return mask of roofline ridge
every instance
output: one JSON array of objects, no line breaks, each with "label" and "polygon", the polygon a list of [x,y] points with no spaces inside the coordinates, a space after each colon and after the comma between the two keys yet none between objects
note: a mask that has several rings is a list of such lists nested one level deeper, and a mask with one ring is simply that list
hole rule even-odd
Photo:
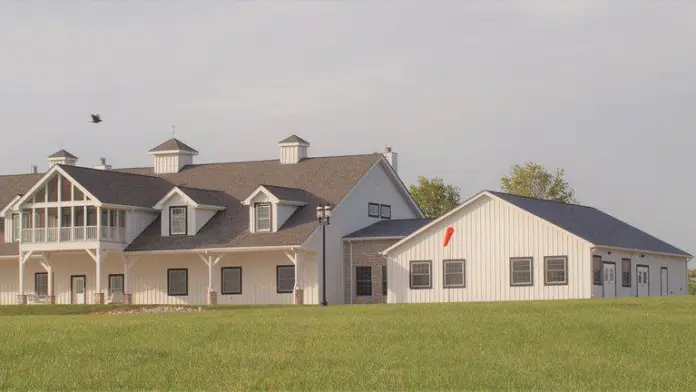
[{"label": "roofline ridge", "polygon": [[534,197],[515,194],[507,192],[491,190],[489,189],[484,190],[494,194],[496,193],[506,195],[523,198],[533,200],[539,201],[548,202],[559,204],[570,205],[587,208],[597,209],[596,207],[577,203],[568,203],[554,200],[542,199]]},{"label": "roofline ridge", "polygon": [[125,175],[138,176],[151,178],[163,180],[169,182],[165,179],[161,177],[144,174],[124,172],[117,169],[109,170],[105,170],[92,168],[80,166],[57,164],[56,166],[63,168],[75,168],[82,169],[99,172],[104,173],[115,173]]}]

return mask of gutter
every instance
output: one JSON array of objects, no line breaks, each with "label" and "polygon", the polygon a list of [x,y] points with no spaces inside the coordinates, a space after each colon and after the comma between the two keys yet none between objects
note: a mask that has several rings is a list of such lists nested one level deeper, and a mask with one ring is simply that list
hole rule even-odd
[{"label": "gutter", "polygon": [[377,240],[399,240],[405,238],[402,236],[385,236],[383,237],[354,237],[344,238],[341,240],[345,241],[350,242],[360,241]]},{"label": "gutter", "polygon": [[296,251],[300,249],[301,245],[287,245],[283,246],[250,247],[209,248],[191,249],[167,250],[139,251],[124,251],[123,253],[130,255],[144,255],[167,254],[198,253],[242,253],[247,252],[270,251]]},{"label": "gutter", "polygon": [[644,250],[633,248],[634,249],[602,245],[595,245],[596,248],[601,248],[618,251],[637,254],[647,254],[665,256],[677,257],[690,259],[694,257],[689,254],[679,254],[664,252],[660,252]]}]

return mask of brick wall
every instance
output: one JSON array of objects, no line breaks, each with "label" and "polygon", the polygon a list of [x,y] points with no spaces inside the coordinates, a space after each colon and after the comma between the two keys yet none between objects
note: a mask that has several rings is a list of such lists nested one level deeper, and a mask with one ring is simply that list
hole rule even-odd
[{"label": "brick wall", "polygon": [[[399,240],[391,239],[389,240],[365,240],[349,242],[345,240],[343,244],[344,262],[344,303],[351,304],[386,303],[386,297],[382,295],[382,266],[386,266],[386,259],[379,254]],[[370,266],[372,274],[372,296],[356,296],[355,277],[355,266]]]}]

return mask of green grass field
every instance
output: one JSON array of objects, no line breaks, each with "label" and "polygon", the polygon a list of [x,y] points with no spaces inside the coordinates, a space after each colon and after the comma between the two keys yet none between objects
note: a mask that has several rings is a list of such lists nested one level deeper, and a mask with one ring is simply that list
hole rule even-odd
[{"label": "green grass field", "polygon": [[515,389],[564,390],[692,390],[696,384],[696,296],[646,299],[497,303],[306,307],[216,308],[197,313],[130,315],[89,315],[96,308],[62,306],[0,307],[0,390],[79,390],[148,389],[169,390],[445,390],[504,390]]}]

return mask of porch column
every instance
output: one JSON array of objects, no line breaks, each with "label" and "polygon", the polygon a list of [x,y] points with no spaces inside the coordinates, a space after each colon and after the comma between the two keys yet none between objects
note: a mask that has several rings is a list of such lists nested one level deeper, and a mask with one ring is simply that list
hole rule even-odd
[{"label": "porch column", "polygon": [[303,273],[304,263],[302,260],[303,256],[302,252],[297,251],[295,252],[285,252],[286,257],[287,257],[292,261],[295,266],[295,284],[293,290],[294,300],[294,304],[300,305],[304,303],[304,290]]},{"label": "porch column", "polygon": [[130,279],[130,271],[133,265],[138,259],[133,257],[130,258],[122,254],[124,265],[124,303],[129,305],[133,303],[132,298],[132,291]]},{"label": "porch column", "polygon": [[223,255],[215,255],[205,253],[207,254],[199,254],[199,256],[202,260],[208,267],[208,279],[207,302],[210,305],[217,305],[217,293],[214,289],[213,282],[213,269],[218,262],[222,259]]},{"label": "porch column", "polygon": [[27,257],[25,252],[21,252],[18,259],[19,263],[19,269],[17,303],[20,304],[27,304],[27,298],[25,294],[24,285],[24,267],[25,257]]},{"label": "porch column", "polygon": [[101,269],[102,265],[103,253],[102,249],[98,248],[92,253],[90,249],[86,249],[86,252],[92,257],[96,264],[96,289],[94,295],[94,304],[104,304],[104,294],[102,291],[102,273]]},{"label": "porch column", "polygon": [[42,259],[41,264],[47,273],[48,289],[48,294],[45,301],[49,304],[55,304],[55,299],[53,286],[54,282],[52,270],[51,258],[50,253],[42,253],[41,256]]},{"label": "porch column", "polygon": [[96,240],[101,242],[102,238],[102,226],[103,222],[101,220],[101,207],[97,206],[99,207],[96,207],[97,221],[97,236]]}]

